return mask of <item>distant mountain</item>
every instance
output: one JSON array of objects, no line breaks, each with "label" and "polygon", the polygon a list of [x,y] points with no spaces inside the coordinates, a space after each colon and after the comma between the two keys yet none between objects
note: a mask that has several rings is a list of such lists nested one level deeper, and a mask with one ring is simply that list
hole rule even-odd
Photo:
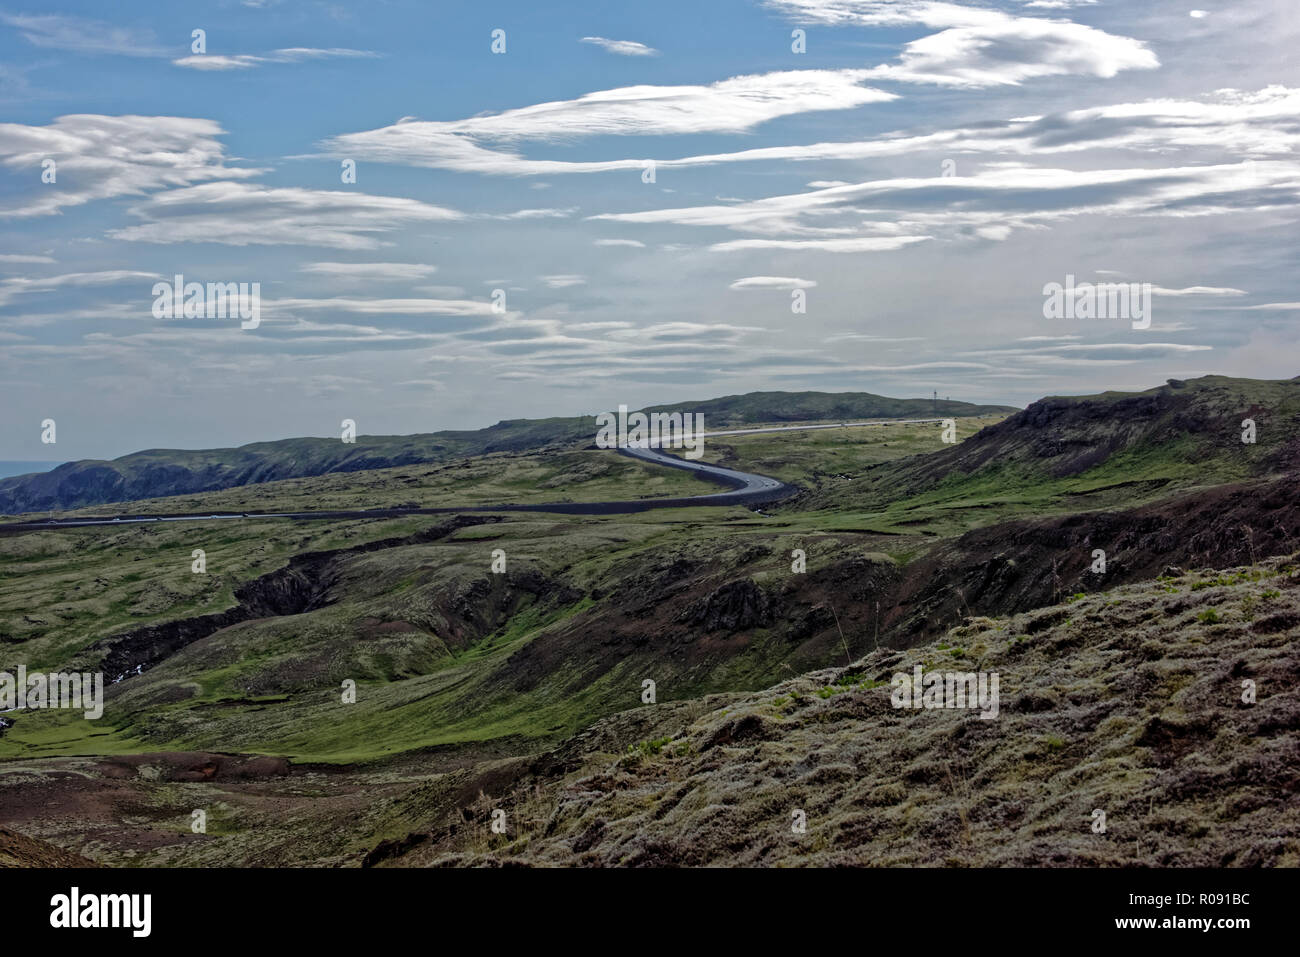
[{"label": "distant mountain", "polygon": [[[353,445],[326,438],[299,438],[250,444],[236,448],[201,450],[150,449],[111,460],[82,460],[63,464],[46,473],[21,475],[0,480],[0,514],[54,510],[210,491],[285,479],[438,462],[501,451],[522,452],[594,439],[597,429],[594,415],[562,418],[505,420],[485,429],[396,436],[358,436]],[[707,430],[754,423],[848,419],[983,415],[1016,411],[1011,407],[916,399],[895,399],[864,393],[762,392],[648,408],[644,411],[703,412]]]},{"label": "distant mountain", "polygon": [[[1089,396],[1047,397],[955,444],[935,452],[887,462],[865,472],[842,485],[805,498],[802,508],[876,507],[917,496],[955,502],[1031,501],[1027,497],[1061,493],[1073,496],[1099,491],[1113,491],[1116,504],[1129,504],[1140,492],[1209,485],[1279,475],[1300,470],[1300,379],[1272,380],[1206,376],[1189,380],[1171,380],[1165,385],[1138,393],[1107,392]],[[1253,442],[1242,441],[1247,419],[1254,424]]]},{"label": "distant mountain", "polygon": [[944,399],[898,399],[862,393],[788,392],[756,392],[701,401],[691,401],[655,407],[651,411],[704,413],[706,430],[764,423],[783,423],[869,419],[951,417],[1005,414],[1019,411],[1016,407],[1000,405],[980,405]]}]

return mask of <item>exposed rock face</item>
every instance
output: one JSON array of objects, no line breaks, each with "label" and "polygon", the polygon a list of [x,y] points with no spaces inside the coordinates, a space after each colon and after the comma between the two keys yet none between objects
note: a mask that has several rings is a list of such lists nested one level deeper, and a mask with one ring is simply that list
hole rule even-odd
[{"label": "exposed rock face", "polygon": [[775,617],[775,601],[751,579],[728,582],[688,608],[676,619],[680,622],[696,626],[708,632],[723,630],[730,632],[770,625]]},{"label": "exposed rock face", "polygon": [[[1300,542],[1300,500],[1291,477],[1227,485],[1126,511],[1096,512],[1053,518],[1021,520],[981,528],[935,546],[927,555],[907,567],[899,587],[888,594],[888,602],[897,609],[890,625],[925,641],[968,614],[1011,614],[1058,602],[1075,593],[1093,592],[1119,584],[1183,575],[1182,568],[1225,567],[1292,552]],[[1105,574],[1092,573],[1093,549],[1106,551],[1107,562]]]}]

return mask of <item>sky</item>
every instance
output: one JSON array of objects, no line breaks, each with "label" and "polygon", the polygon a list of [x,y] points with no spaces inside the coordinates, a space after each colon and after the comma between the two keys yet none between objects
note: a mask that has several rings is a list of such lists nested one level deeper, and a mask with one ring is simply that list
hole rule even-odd
[{"label": "sky", "polygon": [[[1140,389],[1208,373],[1284,379],[1300,374],[1297,217],[1300,213],[1300,5],[1291,0],[988,0],[713,0],[685,3],[231,1],[175,4],[0,2],[0,459],[110,458],[140,449],[220,447],[301,435],[337,436],[345,418],[363,435],[480,428],[507,418],[571,415],[765,390],[861,391],[1023,405],[1045,395]],[[1073,282],[1149,284],[1150,319],[1045,316],[1046,286]],[[157,282],[257,283],[259,320],[157,315]],[[56,445],[42,444],[44,420],[56,421]]]}]

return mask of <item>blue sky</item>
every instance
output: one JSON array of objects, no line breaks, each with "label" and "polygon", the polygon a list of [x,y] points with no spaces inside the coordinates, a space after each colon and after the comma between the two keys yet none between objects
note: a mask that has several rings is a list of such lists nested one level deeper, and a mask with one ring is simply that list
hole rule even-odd
[{"label": "blue sky", "polygon": [[[1024,404],[1043,395],[1146,387],[1207,372],[1289,378],[1297,369],[1296,213],[1300,198],[1300,80],[1293,62],[1300,21],[1291,0],[1228,3],[872,0],[762,0],[697,3],[366,3],[0,3],[0,454],[13,459],[109,457],[146,447],[209,447],[298,435],[335,435],[344,417],[372,435],[480,427],[503,418],[562,415],[766,389],[854,390]],[[154,318],[152,285],[180,273],[193,282],[260,282],[262,323],[253,330],[227,320]],[[1148,282],[1155,291],[1150,329],[1115,320],[1043,318],[1043,286],[1070,275],[1080,282]],[[43,419],[57,420],[57,447],[40,444]],[[192,53],[192,30],[205,30],[206,51]],[[356,183],[341,182],[342,161],[355,162]],[[44,161],[55,161],[56,182],[41,182]],[[793,30],[805,31],[806,52],[793,52]],[[491,51],[496,29],[505,31],[505,53]]]}]

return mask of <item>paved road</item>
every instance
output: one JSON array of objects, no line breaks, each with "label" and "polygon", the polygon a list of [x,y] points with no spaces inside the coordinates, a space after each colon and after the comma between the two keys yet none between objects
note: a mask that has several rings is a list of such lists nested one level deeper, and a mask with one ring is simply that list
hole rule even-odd
[{"label": "paved road", "polygon": [[[95,516],[73,519],[51,519],[18,523],[0,523],[0,534],[57,528],[161,522],[233,520],[248,518],[283,518],[297,520],[329,520],[479,512],[535,512],[596,515],[634,513],[653,509],[710,506],[756,505],[779,501],[795,494],[798,489],[775,478],[685,459],[656,448],[643,446],[619,448],[618,453],[660,465],[690,471],[701,479],[728,487],[728,491],[696,496],[581,503],[515,504],[422,508],[380,508],[361,510],[316,510],[296,512],[188,513],[141,515]],[[703,433],[704,438],[723,436],[883,425],[938,422],[942,419],[896,419],[865,422],[757,428]]]}]

